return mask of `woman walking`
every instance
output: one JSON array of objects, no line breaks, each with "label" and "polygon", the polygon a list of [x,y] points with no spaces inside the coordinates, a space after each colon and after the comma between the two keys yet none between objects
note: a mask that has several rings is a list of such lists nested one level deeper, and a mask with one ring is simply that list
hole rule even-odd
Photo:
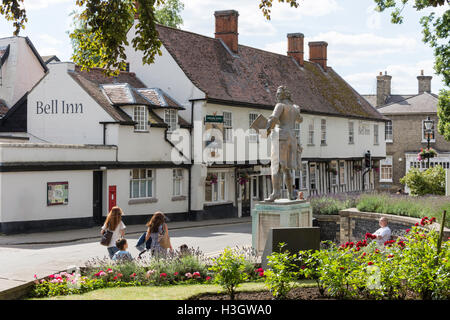
[{"label": "woman walking", "polygon": [[154,214],[150,220],[146,225],[147,227],[147,231],[145,239],[146,242],[150,238],[152,239],[151,244],[151,249],[152,255],[163,255],[167,253],[167,249],[173,250],[170,241],[170,237],[169,237],[167,224],[165,222],[165,217],[163,213],[158,211],[154,213]]},{"label": "woman walking", "polygon": [[108,230],[113,232],[110,242],[107,249],[111,259],[117,251],[120,251],[116,246],[116,242],[119,238],[123,238],[125,234],[125,230],[126,226],[122,221],[122,217],[123,213],[122,209],[116,206],[111,209],[108,215],[102,228],[101,233],[102,234]]}]

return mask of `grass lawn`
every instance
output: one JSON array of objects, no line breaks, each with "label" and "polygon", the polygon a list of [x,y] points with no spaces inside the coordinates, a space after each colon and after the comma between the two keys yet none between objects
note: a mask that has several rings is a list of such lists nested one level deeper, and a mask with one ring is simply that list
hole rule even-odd
[{"label": "grass lawn", "polygon": [[[216,285],[208,284],[210,285],[178,285],[155,287],[157,286],[137,287],[109,288],[96,290],[80,295],[60,296],[42,299],[32,299],[35,300],[184,300],[201,293],[214,293],[221,292],[222,288]],[[259,291],[266,290],[265,286],[263,282],[252,282],[242,284],[237,291]],[[300,286],[314,286],[316,282],[309,280],[304,280],[297,283]]]}]

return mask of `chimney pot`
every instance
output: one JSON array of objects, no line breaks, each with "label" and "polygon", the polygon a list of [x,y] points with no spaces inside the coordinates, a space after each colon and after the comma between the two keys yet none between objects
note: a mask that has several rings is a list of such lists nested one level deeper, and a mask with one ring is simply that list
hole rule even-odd
[{"label": "chimney pot", "polygon": [[322,66],[323,70],[327,72],[327,46],[328,46],[327,42],[323,41],[318,41],[316,42],[310,42],[308,43],[310,52],[309,57],[309,61],[316,63],[317,63]]},{"label": "chimney pot", "polygon": [[293,58],[298,62],[300,66],[304,66],[304,35],[301,33],[289,33],[291,34],[287,34],[288,42],[288,48],[287,55]]},{"label": "chimney pot", "polygon": [[431,84],[432,76],[424,76],[424,73],[422,69],[421,71],[421,75],[419,76],[417,76],[418,82],[418,94],[421,94],[425,92],[430,93],[431,93]]},{"label": "chimney pot", "polygon": [[378,107],[386,104],[388,98],[390,97],[391,93],[391,82],[392,76],[388,75],[386,70],[384,76],[381,71],[380,74],[377,78],[377,101],[376,106]]},{"label": "chimney pot", "polygon": [[233,53],[238,53],[238,12],[234,10],[226,10],[222,11],[215,11],[215,39],[221,39]]}]

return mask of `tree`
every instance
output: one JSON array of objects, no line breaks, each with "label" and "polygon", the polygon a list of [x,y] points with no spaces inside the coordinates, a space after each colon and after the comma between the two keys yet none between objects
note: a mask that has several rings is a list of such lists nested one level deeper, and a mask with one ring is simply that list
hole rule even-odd
[{"label": "tree", "polygon": [[[73,42],[78,44],[72,59],[85,70],[95,66],[99,66],[107,69],[109,74],[116,74],[126,66],[125,47],[129,45],[127,38],[127,34],[134,22],[135,16],[138,21],[135,26],[136,30],[136,37],[131,40],[134,49],[143,52],[142,63],[147,64],[153,63],[156,54],[161,55],[161,44],[156,29],[156,24],[159,19],[168,21],[171,26],[178,24],[179,20],[173,13],[178,12],[180,6],[171,6],[170,3],[180,2],[175,0],[73,0],[84,10],[78,15],[82,28],[74,31],[70,36]],[[12,21],[15,28],[14,35],[18,35],[28,21],[25,10],[20,5],[30,0],[2,0],[0,7],[0,12],[8,21]],[[260,8],[264,16],[269,20],[273,0],[252,0],[260,2]],[[278,0],[278,2],[288,3],[292,7],[298,7],[299,0]],[[169,5],[158,12],[157,8],[162,6],[166,3]]]},{"label": "tree", "polygon": [[[435,63],[434,68],[436,73],[443,76],[446,87],[450,87],[450,9],[447,9],[441,17],[436,17],[435,12],[423,16],[420,20],[420,24],[422,25],[423,41],[429,45],[434,49]],[[438,111],[438,131],[448,141],[450,141],[450,89],[442,89],[439,94]],[[413,2],[413,0],[374,0],[377,5],[375,10],[382,12],[387,9],[392,9],[391,16],[391,22],[397,24],[401,24],[403,20],[402,12],[406,5]],[[414,2],[413,7],[418,11],[427,8],[450,5],[450,0],[414,0]]]},{"label": "tree", "polygon": [[[99,47],[96,45],[99,34],[91,30],[93,30],[87,23],[85,18],[75,11],[70,14],[74,16],[73,23],[74,28],[72,32],[68,32],[72,42],[73,52],[73,60],[86,68],[95,67],[106,68],[104,57],[107,53],[104,47]],[[184,23],[180,13],[184,8],[184,4],[179,0],[166,0],[166,1],[155,7],[155,20],[159,23],[163,25],[175,28],[179,28]],[[117,64],[117,68],[123,69],[126,66],[124,61]]]}]

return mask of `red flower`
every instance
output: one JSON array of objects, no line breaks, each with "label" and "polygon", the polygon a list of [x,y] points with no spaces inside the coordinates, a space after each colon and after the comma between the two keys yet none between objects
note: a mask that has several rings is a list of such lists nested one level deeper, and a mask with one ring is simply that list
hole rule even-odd
[{"label": "red flower", "polygon": [[416,227],[419,226],[419,223],[416,223],[415,225]]},{"label": "red flower", "polygon": [[345,268],[343,267],[339,267],[340,270],[345,270]]},{"label": "red flower", "polygon": [[264,272],[264,269],[262,268],[258,268],[257,271],[258,273],[263,272]]},{"label": "red flower", "polygon": [[302,265],[301,268],[303,271],[306,267],[306,265]]},{"label": "red flower", "polygon": [[132,278],[134,278],[136,275],[136,273],[134,273],[129,276]]},{"label": "red flower", "polygon": [[369,266],[375,264],[373,262],[369,261],[368,264]]},{"label": "red flower", "polygon": [[55,278],[55,276],[53,275],[49,275],[50,280],[51,279]]},{"label": "red flower", "polygon": [[260,277],[264,277],[264,272],[260,272],[259,275]]},{"label": "red flower", "polygon": [[176,276],[180,273],[177,272],[175,272],[174,275]]},{"label": "red flower", "polygon": [[123,278],[123,274],[119,273],[116,275],[121,278],[122,276]]},{"label": "red flower", "polygon": [[165,277],[167,277],[167,274],[165,273],[161,273],[160,276],[160,278]]},{"label": "red flower", "polygon": [[393,254],[389,254],[388,257],[389,258],[395,257],[394,256]]},{"label": "red flower", "polygon": [[366,256],[366,252],[365,251],[362,255],[362,257]]},{"label": "red flower", "polygon": [[119,278],[116,276],[114,276],[113,280],[117,280]]},{"label": "red flower", "polygon": [[356,249],[356,251],[360,251],[360,247],[356,247],[355,251]]},{"label": "red flower", "polygon": [[207,281],[211,280],[211,278],[212,277],[208,276],[204,279]]},{"label": "red flower", "polygon": [[406,229],[406,233],[409,233],[410,229]]}]

